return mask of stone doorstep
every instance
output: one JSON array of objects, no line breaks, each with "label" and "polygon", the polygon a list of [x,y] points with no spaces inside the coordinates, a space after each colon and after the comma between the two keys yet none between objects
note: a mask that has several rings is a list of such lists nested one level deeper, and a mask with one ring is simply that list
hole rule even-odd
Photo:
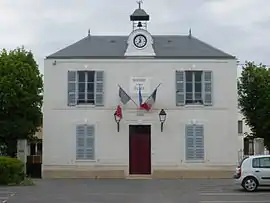
[{"label": "stone doorstep", "polygon": [[125,177],[127,178],[125,179],[136,180],[142,180],[153,179],[152,175],[129,175]]}]

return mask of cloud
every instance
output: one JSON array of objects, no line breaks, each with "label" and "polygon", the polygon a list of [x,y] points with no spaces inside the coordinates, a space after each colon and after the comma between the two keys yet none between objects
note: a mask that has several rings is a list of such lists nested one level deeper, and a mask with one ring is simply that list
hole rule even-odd
[{"label": "cloud", "polygon": [[[43,71],[43,61],[44,57],[74,42],[79,40],[87,35],[87,30],[91,28],[91,34],[96,35],[128,35],[132,28],[129,16],[137,6],[135,0],[120,0],[116,1],[106,0],[93,1],[85,0],[75,1],[77,0],[42,0],[38,1],[34,0],[14,0],[12,1],[0,1],[0,11],[1,15],[0,22],[1,27],[0,38],[0,48],[13,48],[22,45],[33,51],[42,71]],[[149,31],[154,34],[188,34],[189,28],[192,28],[193,35],[206,42],[220,49],[237,56],[243,62],[246,60],[253,60],[267,64],[270,64],[270,50],[268,46],[270,39],[270,13],[268,9],[270,6],[270,0],[194,0],[190,1],[182,0],[162,0],[158,1],[154,0],[148,0],[144,2],[143,7],[150,15]]]}]

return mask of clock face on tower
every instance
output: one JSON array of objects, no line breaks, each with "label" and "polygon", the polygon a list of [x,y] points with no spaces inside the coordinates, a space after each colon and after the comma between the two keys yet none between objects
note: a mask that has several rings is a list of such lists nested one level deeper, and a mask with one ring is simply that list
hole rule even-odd
[{"label": "clock face on tower", "polygon": [[139,34],[135,36],[133,40],[134,45],[138,48],[143,48],[145,47],[147,43],[147,39],[145,35],[141,34]]}]

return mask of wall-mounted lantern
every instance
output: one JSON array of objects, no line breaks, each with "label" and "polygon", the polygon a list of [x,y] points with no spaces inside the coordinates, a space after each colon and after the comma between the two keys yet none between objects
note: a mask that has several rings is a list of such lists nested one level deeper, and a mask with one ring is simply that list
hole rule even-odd
[{"label": "wall-mounted lantern", "polygon": [[120,130],[120,122],[122,118],[117,115],[117,112],[115,112],[114,115],[115,121],[117,124],[117,132],[121,131]]},{"label": "wall-mounted lantern", "polygon": [[164,123],[166,119],[166,115],[167,115],[165,111],[163,110],[165,109],[161,109],[160,114],[159,112],[159,117],[161,124],[161,132],[163,132],[163,129]]}]

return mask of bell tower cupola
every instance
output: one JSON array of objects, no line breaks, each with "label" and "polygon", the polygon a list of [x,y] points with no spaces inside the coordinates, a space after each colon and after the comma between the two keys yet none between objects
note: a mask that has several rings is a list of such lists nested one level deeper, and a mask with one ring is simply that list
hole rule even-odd
[{"label": "bell tower cupola", "polygon": [[143,4],[142,0],[138,1],[137,0],[138,6],[138,8],[134,11],[132,15],[130,15],[130,21],[132,21],[133,26],[133,30],[140,29],[145,29],[146,31],[147,27],[147,23],[150,19],[149,15],[147,14],[145,10],[141,8],[142,2]]},{"label": "bell tower cupola", "polygon": [[154,44],[153,38],[147,29],[147,23],[150,19],[149,15],[146,12],[141,6],[143,1],[139,0],[141,1],[137,1],[138,5],[138,7],[130,16],[130,20],[132,23],[132,31],[128,37],[127,44],[127,48],[125,54],[125,56],[130,57],[151,57],[155,56],[155,52],[153,46],[153,42]]}]

